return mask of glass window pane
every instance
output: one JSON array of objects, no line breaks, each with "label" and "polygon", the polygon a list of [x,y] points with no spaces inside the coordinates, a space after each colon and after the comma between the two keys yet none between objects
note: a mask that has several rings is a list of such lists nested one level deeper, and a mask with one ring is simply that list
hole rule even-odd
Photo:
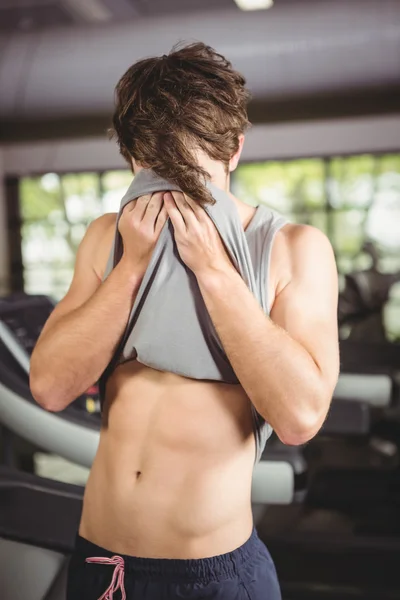
[{"label": "glass window pane", "polygon": [[367,215],[366,211],[359,210],[338,211],[331,213],[332,240],[333,246],[338,254],[356,255],[360,252],[366,236],[365,230],[365,226]]},{"label": "glass window pane", "polygon": [[377,200],[368,212],[368,216],[366,222],[366,234],[379,245],[394,253],[400,253],[400,206],[394,207],[386,206],[377,197]]},{"label": "glass window pane", "polygon": [[27,293],[36,294],[43,294],[48,295],[58,301],[64,296],[68,289],[73,275],[73,264],[69,267],[62,265],[43,265],[30,268],[25,268],[24,273],[24,288]]},{"label": "glass window pane", "polygon": [[389,252],[400,255],[400,155],[392,155],[378,158],[378,166],[375,187],[375,193],[368,216],[367,223],[367,232],[370,238]]},{"label": "glass window pane", "polygon": [[394,284],[390,290],[389,300],[384,308],[383,314],[385,327],[389,341],[393,342],[400,343],[400,280],[398,283]]},{"label": "glass window pane", "polygon": [[110,171],[103,174],[102,179],[103,197],[102,199],[104,212],[118,212],[121,200],[133,179],[133,174],[128,170],[122,170],[118,171]]},{"label": "glass window pane", "polygon": [[63,217],[69,224],[86,222],[87,224],[95,218],[102,214],[102,205],[100,195],[99,175],[96,173],[79,173],[73,174],[63,175],[61,179],[61,188],[64,214]]},{"label": "glass window pane", "polygon": [[324,162],[320,159],[294,160],[293,161],[246,164],[239,166],[232,177],[232,186],[234,194],[240,199],[252,205],[263,203],[283,214],[306,212],[324,207],[325,203],[324,180]]},{"label": "glass window pane", "polygon": [[20,200],[21,216],[24,221],[40,219],[46,219],[51,215],[62,215],[62,205],[60,189],[60,181],[59,176],[53,173],[49,173],[40,177],[30,177],[22,178],[20,182]]},{"label": "glass window pane", "polygon": [[58,299],[62,297],[68,289],[72,276],[76,253],[89,223],[103,213],[100,195],[99,177],[98,173],[85,173],[69,174],[60,176],[50,173],[39,177],[22,179],[20,190],[21,210],[23,222],[22,231],[22,253],[26,291],[30,293],[46,293]]},{"label": "glass window pane", "polygon": [[377,163],[375,157],[368,155],[363,156],[333,158],[330,163],[329,174],[329,196],[332,207],[338,209],[347,207],[354,208],[366,208],[372,204],[375,192],[375,175],[377,167]]},{"label": "glass window pane", "polygon": [[392,154],[388,155],[382,155],[379,159],[379,173],[391,173],[396,176],[397,190],[400,191],[399,187],[400,187],[399,179],[400,175],[400,154]]},{"label": "glass window pane", "polygon": [[62,229],[46,221],[39,221],[37,222],[24,224],[22,230],[22,250],[23,262],[26,267],[32,265],[59,262],[73,262],[76,251],[76,245],[70,243],[69,236],[69,229],[67,228],[67,235],[62,235]]}]

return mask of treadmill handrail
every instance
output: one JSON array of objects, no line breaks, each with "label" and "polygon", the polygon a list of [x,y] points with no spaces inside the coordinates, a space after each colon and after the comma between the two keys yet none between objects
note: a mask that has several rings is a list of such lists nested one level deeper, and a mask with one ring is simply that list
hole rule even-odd
[{"label": "treadmill handrail", "polygon": [[18,341],[15,336],[10,329],[5,323],[0,320],[0,338],[9,351],[16,360],[25,371],[29,375],[30,367],[30,359],[27,353]]}]

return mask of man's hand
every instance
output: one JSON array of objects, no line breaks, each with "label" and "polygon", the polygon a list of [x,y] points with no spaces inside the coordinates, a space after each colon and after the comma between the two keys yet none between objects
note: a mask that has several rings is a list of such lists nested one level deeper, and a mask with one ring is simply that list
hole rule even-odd
[{"label": "man's hand", "polygon": [[164,204],[174,228],[175,239],[180,256],[183,261],[194,273],[198,277],[207,273],[231,271],[234,269],[218,232],[212,221],[204,209],[184,194],[179,192],[166,192],[164,196]]},{"label": "man's hand", "polygon": [[130,264],[133,271],[140,277],[144,275],[153,251],[162,229],[166,222],[168,217],[167,210],[163,203],[163,192],[150,195],[143,196],[127,204],[123,211],[118,224],[118,229],[123,240],[124,260]]}]

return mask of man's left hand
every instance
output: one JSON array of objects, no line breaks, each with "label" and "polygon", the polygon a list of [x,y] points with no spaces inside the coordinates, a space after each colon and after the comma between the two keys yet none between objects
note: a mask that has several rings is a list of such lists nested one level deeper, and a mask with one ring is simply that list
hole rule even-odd
[{"label": "man's left hand", "polygon": [[175,239],[181,259],[194,273],[198,277],[211,272],[232,271],[233,266],[218,232],[212,221],[204,209],[185,194],[173,191],[164,193],[164,204],[174,228]]}]

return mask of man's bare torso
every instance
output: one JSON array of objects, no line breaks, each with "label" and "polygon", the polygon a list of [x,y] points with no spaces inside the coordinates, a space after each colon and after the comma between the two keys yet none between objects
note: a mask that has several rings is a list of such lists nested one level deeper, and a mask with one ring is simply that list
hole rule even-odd
[{"label": "man's bare torso", "polygon": [[[253,526],[250,497],[255,448],[250,401],[241,386],[191,380],[174,374],[159,372],[132,361],[119,366],[108,380],[99,447],[86,488],[80,535],[103,547],[119,553],[145,557],[172,558],[202,558],[234,550],[249,538]],[[272,303],[287,274],[285,232],[289,225],[277,234],[273,249],[268,285],[268,296]],[[104,272],[115,228],[115,215],[107,215],[109,222],[93,259],[93,267],[100,279]],[[245,227],[255,210],[240,203],[239,212]]]}]

